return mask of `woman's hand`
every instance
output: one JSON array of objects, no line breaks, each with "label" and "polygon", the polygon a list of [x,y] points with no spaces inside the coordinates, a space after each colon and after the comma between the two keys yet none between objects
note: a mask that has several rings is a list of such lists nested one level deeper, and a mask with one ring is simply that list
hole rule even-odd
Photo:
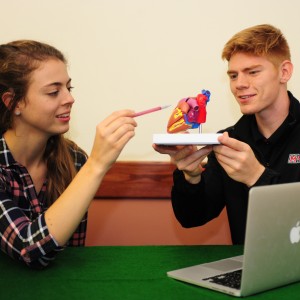
[{"label": "woman's hand", "polygon": [[97,125],[95,138],[92,150],[89,159],[97,166],[102,170],[107,171],[117,159],[124,147],[127,143],[135,134],[135,128],[137,125],[136,121],[131,117],[134,112],[130,110],[121,110],[113,113],[103,121]]}]

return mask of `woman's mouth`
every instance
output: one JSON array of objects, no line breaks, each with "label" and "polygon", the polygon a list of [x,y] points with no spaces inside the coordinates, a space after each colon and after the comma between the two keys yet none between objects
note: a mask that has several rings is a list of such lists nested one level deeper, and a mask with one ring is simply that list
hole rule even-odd
[{"label": "woman's mouth", "polygon": [[65,114],[61,114],[56,116],[59,120],[64,121],[69,121],[70,119],[70,113],[63,113]]}]

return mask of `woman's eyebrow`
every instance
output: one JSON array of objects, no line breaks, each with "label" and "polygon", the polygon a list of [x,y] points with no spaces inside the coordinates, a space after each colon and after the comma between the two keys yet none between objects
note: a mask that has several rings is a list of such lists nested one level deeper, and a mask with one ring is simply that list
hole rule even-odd
[{"label": "woman's eyebrow", "polygon": [[[62,86],[65,84],[61,82],[53,82],[51,83],[50,83],[46,85],[45,86],[45,87],[58,86]],[[67,81],[66,85],[70,84],[70,83],[72,79],[71,78]]]}]

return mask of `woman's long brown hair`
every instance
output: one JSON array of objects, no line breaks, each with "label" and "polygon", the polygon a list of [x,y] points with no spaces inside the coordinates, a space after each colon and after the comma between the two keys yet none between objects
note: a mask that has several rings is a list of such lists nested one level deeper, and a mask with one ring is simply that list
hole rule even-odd
[{"label": "woman's long brown hair", "polygon": [[[2,134],[8,129],[12,127],[12,114],[18,102],[25,98],[30,82],[32,72],[38,68],[41,63],[49,59],[57,59],[67,64],[65,57],[59,50],[47,44],[30,40],[18,40],[6,44],[0,45],[0,94],[1,98],[4,93],[10,91],[14,96],[8,107],[0,100],[0,129]],[[76,168],[74,164],[74,160],[71,149],[78,147],[72,142],[60,134],[50,138],[47,143],[44,157],[47,167],[47,192],[46,190],[47,201],[49,205],[54,202],[70,183],[76,174]]]}]

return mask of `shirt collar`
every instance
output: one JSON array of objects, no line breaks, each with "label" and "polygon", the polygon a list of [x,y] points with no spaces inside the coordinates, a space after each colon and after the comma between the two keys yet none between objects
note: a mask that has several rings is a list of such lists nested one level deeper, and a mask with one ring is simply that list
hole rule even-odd
[{"label": "shirt collar", "polygon": [[[252,136],[254,142],[261,141],[266,141],[265,137],[259,132],[256,121],[255,115],[243,115],[238,121],[232,128],[235,132],[235,136],[242,141],[249,141],[249,137]],[[288,94],[290,101],[289,113],[287,117],[280,127],[274,133],[268,140],[270,142],[276,142],[279,138],[283,136],[287,129],[290,130],[295,124],[299,123],[300,119],[300,104],[298,100],[293,96],[291,92],[288,91]]]},{"label": "shirt collar", "polygon": [[[283,122],[277,130],[267,139],[259,132],[256,121],[251,122],[251,132],[255,141],[257,142],[260,141],[268,141],[270,144],[278,142],[279,139],[285,134],[288,129],[289,131],[291,127],[299,121],[300,117],[300,108],[299,101],[293,96],[291,92],[288,91],[289,101],[290,99],[289,113],[285,120]],[[253,115],[253,120],[255,120],[255,118]]]}]

